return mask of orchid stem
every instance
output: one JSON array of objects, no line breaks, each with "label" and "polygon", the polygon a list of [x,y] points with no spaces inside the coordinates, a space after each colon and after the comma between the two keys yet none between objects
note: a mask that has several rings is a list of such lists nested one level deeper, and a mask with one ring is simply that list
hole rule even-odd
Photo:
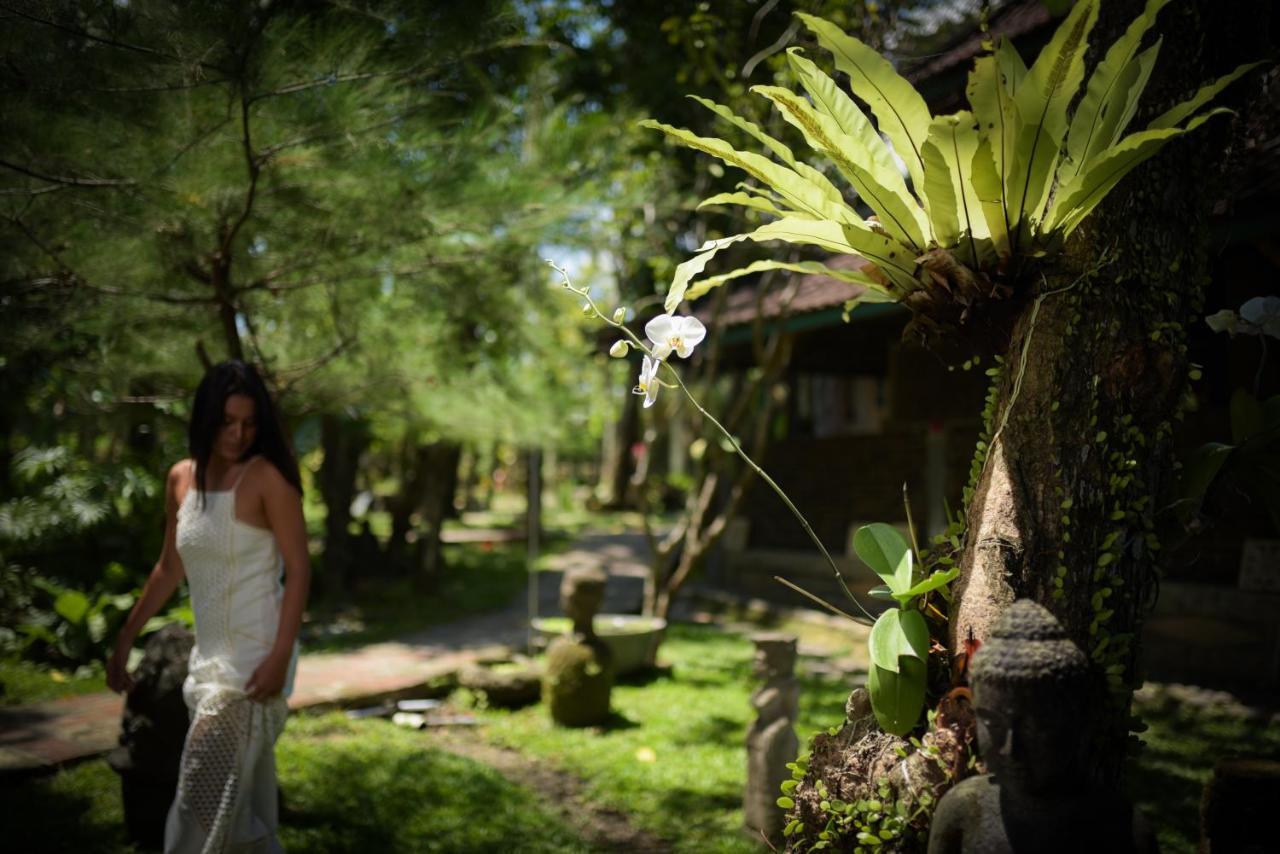
[{"label": "orchid stem", "polygon": [[[832,557],[805,517],[779,485],[747,454],[738,441],[713,415],[704,408],[688,388],[674,367],[663,361],[681,390],[701,415],[715,427],[730,443],[737,454],[776,494],[790,511],[827,562],[841,587],[862,614],[870,621],[875,619],[864,607],[850,589],[837,567]],[[565,287],[584,299],[593,312],[609,325],[622,331],[640,351],[652,357],[652,351],[628,328],[622,323],[616,322],[599,310],[587,290],[574,287],[566,270],[553,262],[546,262],[563,277]]]}]

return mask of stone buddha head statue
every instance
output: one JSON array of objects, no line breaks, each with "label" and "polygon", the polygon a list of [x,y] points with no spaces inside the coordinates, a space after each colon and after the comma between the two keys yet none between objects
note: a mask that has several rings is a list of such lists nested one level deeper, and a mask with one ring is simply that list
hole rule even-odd
[{"label": "stone buddha head statue", "polygon": [[1004,612],[973,659],[971,674],[981,756],[998,784],[1006,791],[1037,797],[1073,789],[1081,779],[1084,742],[1089,731],[1084,719],[1090,683],[1088,660],[1082,651],[1070,640],[1054,616],[1043,607],[1029,600],[1019,600]]},{"label": "stone buddha head statue", "polygon": [[560,604],[566,616],[572,621],[575,635],[594,636],[593,620],[603,603],[607,574],[600,567],[582,567],[569,570],[564,575],[560,589]]}]

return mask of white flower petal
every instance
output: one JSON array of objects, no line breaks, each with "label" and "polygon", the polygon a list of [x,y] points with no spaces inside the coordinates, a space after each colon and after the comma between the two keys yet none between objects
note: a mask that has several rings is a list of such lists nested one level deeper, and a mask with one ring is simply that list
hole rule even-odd
[{"label": "white flower petal", "polygon": [[650,341],[659,346],[666,344],[676,330],[675,318],[668,314],[663,314],[655,317],[648,322],[645,327],[645,332]]}]

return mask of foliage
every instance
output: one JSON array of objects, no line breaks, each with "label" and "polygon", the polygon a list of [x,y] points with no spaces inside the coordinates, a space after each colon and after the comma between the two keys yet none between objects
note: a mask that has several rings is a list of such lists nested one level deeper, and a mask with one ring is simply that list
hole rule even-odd
[{"label": "foliage", "polygon": [[[808,845],[802,837],[806,830],[803,821],[792,819],[784,829],[784,837],[793,838],[787,850],[794,850],[799,854],[836,848],[842,840],[856,840],[855,854],[864,854],[888,846],[913,838],[912,824],[931,812],[932,796],[926,791],[921,793],[920,803],[912,809],[904,800],[895,800],[887,779],[877,782],[877,797],[849,802],[829,797],[825,782],[821,780],[816,781],[816,788],[821,798],[822,811],[830,816],[824,828],[816,833],[816,840]],[[794,778],[781,784],[784,795],[777,800],[780,807],[788,810],[794,807],[794,801],[788,795],[805,776],[805,766],[799,762],[788,764]]]},{"label": "foliage", "polygon": [[1189,522],[1200,510],[1211,491],[1233,484],[1261,502],[1270,518],[1273,531],[1280,531],[1280,394],[1261,401],[1244,389],[1236,389],[1230,401],[1231,442],[1210,442],[1193,451],[1185,466],[1181,482],[1182,498],[1175,506],[1184,522]]},{"label": "foliage", "polygon": [[[1098,15],[1097,0],[1078,2],[1029,69],[1006,39],[976,61],[966,90],[973,111],[932,117],[922,96],[875,50],[821,18],[799,14],[876,119],[875,126],[834,80],[793,47],[787,57],[808,98],[781,87],[754,86],[804,137],[810,149],[832,163],[874,216],[865,220],[826,175],[796,157],[790,148],[725,108],[707,107],[769,148],[773,159],[655,121],[644,123],[686,146],[708,153],[747,173],[758,183],[705,200],[704,204],[744,206],[776,218],[755,230],[707,242],[696,256],[678,266],[667,296],[667,310],[745,272],[746,268],[691,283],[718,251],[741,241],[781,241],[859,257],[868,262],[859,272],[827,274],[864,286],[863,301],[901,300],[920,312],[933,300],[968,306],[994,290],[984,279],[1001,277],[1015,262],[1055,250],[1126,174],[1172,140],[1225,110],[1201,110],[1215,95],[1254,66],[1241,66],[1151,121],[1145,129],[1125,136],[1159,51],[1159,42],[1139,53],[1140,43],[1166,0],[1149,0],[1145,11],[1108,50],[1080,95],[1088,36]],[[788,265],[766,260],[750,266],[751,272]]]},{"label": "foliage", "polygon": [[881,523],[860,527],[852,539],[855,552],[886,584],[872,591],[872,595],[891,599],[896,603],[877,618],[868,640],[870,660],[868,687],[877,721],[886,732],[902,737],[914,729],[919,721],[924,702],[930,644],[929,629],[919,606],[930,592],[944,589],[959,573],[959,569],[938,570],[917,582],[915,570],[915,555],[911,546],[894,527]]}]

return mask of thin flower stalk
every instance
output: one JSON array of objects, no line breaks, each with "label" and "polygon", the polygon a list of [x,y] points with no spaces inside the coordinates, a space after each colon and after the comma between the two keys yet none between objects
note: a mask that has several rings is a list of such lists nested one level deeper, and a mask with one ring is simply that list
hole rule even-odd
[{"label": "thin flower stalk", "polygon": [[[667,368],[675,381],[674,386],[663,382],[669,387],[678,387],[698,412],[714,426],[730,443],[737,454],[775,493],[798,521],[804,531],[826,560],[839,584],[866,619],[873,622],[874,618],[864,607],[850,589],[838,569],[834,560],[806,518],[772,477],[747,454],[738,441],[713,415],[702,406],[683,381],[678,372],[668,363],[661,361]],[[566,270],[548,259],[548,264],[562,277],[564,287],[585,300],[587,307],[604,322],[619,330],[631,340],[633,345],[651,358],[655,358],[653,350],[637,337],[629,328],[600,311],[587,290],[574,287]]]}]

